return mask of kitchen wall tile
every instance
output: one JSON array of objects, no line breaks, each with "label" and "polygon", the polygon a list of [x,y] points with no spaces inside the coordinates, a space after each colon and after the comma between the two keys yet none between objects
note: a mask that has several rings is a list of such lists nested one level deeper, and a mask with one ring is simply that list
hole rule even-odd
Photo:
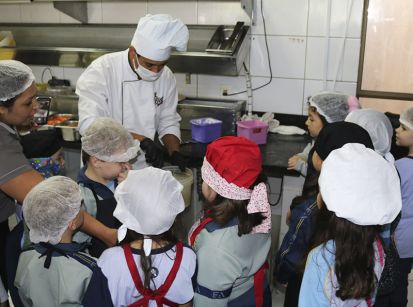
[{"label": "kitchen wall tile", "polygon": [[345,43],[345,47],[343,63],[343,67],[344,67],[342,76],[341,80],[344,81],[357,82],[359,62],[360,49],[361,41],[360,39],[346,39]]},{"label": "kitchen wall tile", "polygon": [[[44,82],[45,83],[52,78],[52,75],[56,77],[57,78],[62,78],[64,77],[63,68],[64,67],[52,66],[28,65],[32,70],[35,76],[36,83],[40,83]],[[51,72],[47,69],[48,68],[50,68]],[[43,76],[43,81],[42,78],[42,74]]]},{"label": "kitchen wall tile", "polygon": [[164,13],[172,15],[172,16],[180,18],[185,24],[197,24],[197,1],[172,1],[168,2],[164,1],[149,1],[147,7],[148,13],[153,14],[157,14]]},{"label": "kitchen wall tile", "polygon": [[216,98],[218,99],[227,100],[246,99],[247,97],[246,93],[241,94],[232,96],[223,96],[222,91],[225,87],[229,93],[233,93],[246,90],[246,80],[244,76],[236,77],[213,76],[211,75],[198,75],[198,97]]},{"label": "kitchen wall tile", "polygon": [[243,21],[247,23],[250,21],[249,17],[242,8],[240,1],[227,1],[223,2],[215,1],[199,1],[198,4],[198,24],[227,24],[231,25],[236,24],[237,21]]},{"label": "kitchen wall tile", "polygon": [[189,74],[189,78],[186,74],[180,73],[176,73],[174,74],[175,76],[177,81],[177,85],[178,93],[188,97],[197,97],[198,76],[195,74]]},{"label": "kitchen wall tile", "polygon": [[[302,114],[302,101],[304,80],[296,79],[291,79],[273,78],[271,83],[263,88],[253,92],[253,111],[293,114]],[[253,88],[254,88],[266,83],[269,78],[256,77],[252,77]]]},{"label": "kitchen wall tile", "polygon": [[0,23],[4,23],[21,22],[21,15],[20,10],[21,12],[20,6],[22,5],[18,4],[2,4],[0,7]]},{"label": "kitchen wall tile", "polygon": [[74,18],[64,13],[59,11],[59,22],[61,23],[80,24],[81,22]]},{"label": "kitchen wall tile", "polygon": [[283,0],[262,0],[262,1],[256,1],[256,22],[252,29],[252,34],[264,34],[263,20],[261,13],[261,2],[263,2],[263,9],[266,27],[266,31],[268,35],[306,35],[307,27],[308,4],[308,0],[291,0],[287,1]]},{"label": "kitchen wall tile", "polygon": [[89,2],[87,3],[88,13],[88,23],[93,23],[97,24],[102,23],[102,13],[103,11],[101,2]]},{"label": "kitchen wall tile", "polygon": [[80,68],[64,67],[63,69],[64,79],[68,79],[71,83],[71,86],[75,87],[78,79],[85,69],[84,68]]},{"label": "kitchen wall tile", "polygon": [[304,88],[303,103],[303,115],[306,115],[308,106],[307,101],[307,97],[311,96],[320,91],[327,90],[341,92],[350,95],[355,96],[356,92],[357,82],[336,82],[335,89],[333,87],[334,85],[332,81],[327,82],[327,88],[325,89],[323,87],[323,81],[317,80],[305,80]]},{"label": "kitchen wall tile", "polygon": [[137,24],[140,17],[146,15],[147,11],[147,6],[146,2],[102,2],[102,23],[122,23]]},{"label": "kitchen wall tile", "polygon": [[[324,38],[318,37],[308,37],[306,61],[306,71],[305,75],[307,79],[316,79],[323,80],[324,69],[325,51]],[[344,43],[344,61],[342,60],[339,66],[337,80],[342,81],[351,81],[355,82],[357,79],[357,71],[358,69],[360,41],[359,39],[346,39]],[[328,80],[332,80],[336,79],[336,71],[343,44],[343,38],[330,38],[328,61],[328,72],[327,76]]]},{"label": "kitchen wall tile", "polygon": [[[306,37],[268,36],[267,38],[271,62],[272,72],[274,77],[295,78],[304,78]],[[251,45],[251,74],[254,76],[269,76],[268,59],[264,36],[253,35]]]},{"label": "kitchen wall tile", "polygon": [[[330,33],[332,37],[344,36],[346,19],[346,14],[349,5],[353,2],[352,9],[346,36],[354,38],[360,38],[363,8],[363,0],[331,0],[331,10]],[[325,31],[327,15],[327,10],[328,0],[310,0],[308,27],[308,36],[325,36]]]},{"label": "kitchen wall tile", "polygon": [[21,4],[21,19],[23,23],[59,23],[60,19],[59,18],[59,11],[54,8],[52,2],[46,3],[39,3]]}]

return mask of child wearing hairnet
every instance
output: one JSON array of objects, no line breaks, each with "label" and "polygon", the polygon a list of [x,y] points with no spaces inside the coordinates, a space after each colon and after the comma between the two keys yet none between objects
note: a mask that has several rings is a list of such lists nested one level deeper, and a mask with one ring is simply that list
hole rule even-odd
[{"label": "child wearing hairnet", "polygon": [[[85,210],[99,221],[109,228],[118,228],[120,225],[119,221],[113,216],[113,212],[116,206],[116,201],[114,197],[114,191],[118,183],[124,179],[131,166],[129,162],[137,157],[139,147],[139,143],[133,139],[129,132],[120,124],[113,119],[104,117],[101,117],[96,119],[84,132],[81,138],[82,146],[82,158],[84,166],[80,171],[78,177],[78,181],[84,201]],[[87,242],[91,243],[89,250],[90,254],[95,257],[99,257],[107,247],[102,241],[96,238],[92,238],[83,232],[79,232],[75,235],[73,240],[80,243]]]},{"label": "child wearing hairnet", "polygon": [[130,170],[127,177],[116,189],[115,194],[117,205],[113,215],[123,224],[118,231],[118,239],[121,245],[105,250],[97,262],[102,271],[96,271],[85,296],[85,306],[192,306],[193,291],[192,280],[195,271],[196,263],[195,253],[181,242],[176,239],[172,232],[171,228],[177,215],[185,209],[184,202],[182,195],[182,186],[169,171],[150,167],[140,170]]},{"label": "child wearing hairnet", "polygon": [[385,254],[382,241],[379,236],[382,225],[392,222],[400,212],[401,202],[400,183],[397,172],[393,165],[384,159],[372,149],[357,143],[349,143],[338,149],[332,151],[322,163],[321,171],[319,179],[320,193],[317,199],[317,205],[324,213],[326,227],[315,233],[313,248],[308,256],[300,291],[299,306],[307,307],[318,306],[374,306],[379,282],[383,272],[385,263]]},{"label": "child wearing hairnet", "polygon": [[21,252],[15,282],[19,295],[24,306],[40,306],[44,307],[65,306],[82,306],[83,297],[92,275],[92,271],[97,268],[95,260],[85,253],[81,252],[84,246],[72,242],[72,237],[75,232],[83,223],[83,214],[81,210],[82,199],[79,187],[74,181],[69,178],[61,176],[54,176],[36,185],[27,195],[23,203],[23,213],[27,224],[30,230],[30,239],[33,245]]},{"label": "child wearing hairnet", "polygon": [[399,262],[399,282],[392,293],[389,299],[391,304],[379,306],[406,306],[408,295],[408,276],[412,268],[413,260],[413,107],[400,114],[400,127],[396,129],[396,145],[408,148],[408,155],[400,159],[395,162],[401,181],[402,205],[402,210],[400,222],[397,226],[394,237],[398,253],[400,257]]},{"label": "child wearing hairnet", "polygon": [[[319,133],[324,126],[330,123],[344,121],[348,113],[355,109],[361,108],[356,97],[334,92],[322,92],[309,97],[308,104],[308,117],[306,123],[310,136],[314,139],[316,139]],[[299,171],[303,176],[307,175],[308,168],[310,165],[310,172],[314,172],[310,162],[307,158],[312,156],[312,148],[314,144],[314,140],[304,148],[303,152],[297,154],[289,158],[287,169]]]}]

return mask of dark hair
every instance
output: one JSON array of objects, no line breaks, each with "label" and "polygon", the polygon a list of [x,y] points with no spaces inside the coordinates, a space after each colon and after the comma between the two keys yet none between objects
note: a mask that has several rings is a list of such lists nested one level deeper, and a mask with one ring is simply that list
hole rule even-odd
[{"label": "dark hair", "polygon": [[[175,243],[178,241],[172,231],[172,227],[167,231],[158,235],[151,235],[149,236],[140,234],[134,231],[128,229],[126,236],[120,243],[122,244],[129,243],[139,240],[143,242],[144,237],[149,237],[154,241],[161,245],[161,242]],[[150,289],[150,283],[152,279],[152,271],[151,273],[152,265],[152,260],[151,256],[147,257],[143,249],[143,244],[140,250],[139,248],[140,259],[141,261],[141,268],[144,274],[143,287],[146,289]]]},{"label": "dark hair", "polygon": [[89,161],[91,156],[83,150],[81,152],[83,165],[87,165],[87,164]]},{"label": "dark hair", "polygon": [[0,106],[8,108],[12,107],[14,103],[21,94],[20,94],[16,96],[7,100],[3,101],[0,102]]},{"label": "dark hair", "polygon": [[339,287],[336,292],[335,295],[342,300],[353,299],[362,299],[367,297],[371,294],[378,282],[374,271],[375,259],[373,242],[378,238],[380,226],[376,225],[370,226],[363,226],[357,225],[343,218],[337,217],[334,212],[329,211],[324,205],[318,212],[316,228],[314,233],[310,250],[315,247],[321,244],[325,245],[328,240],[335,240],[335,272]]},{"label": "dark hair", "polygon": [[[253,228],[254,227],[261,224],[264,219],[263,213],[259,213],[248,214],[247,207],[249,200],[234,200],[225,198],[218,194],[214,201],[210,202],[206,201],[204,203],[204,207],[205,215],[212,218],[215,222],[222,226],[228,223],[231,219],[235,217],[239,219],[238,232],[239,236],[250,233]],[[263,172],[257,178],[255,182],[251,185],[250,190],[260,183],[267,183],[267,178]]]}]

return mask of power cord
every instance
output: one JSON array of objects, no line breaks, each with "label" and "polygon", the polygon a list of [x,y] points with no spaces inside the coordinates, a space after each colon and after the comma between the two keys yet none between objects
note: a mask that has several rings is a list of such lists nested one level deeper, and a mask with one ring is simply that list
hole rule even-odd
[{"label": "power cord", "polygon": [[[268,85],[272,82],[273,73],[272,72],[270,57],[268,44],[267,37],[266,24],[264,15],[263,10],[263,0],[261,0],[261,16],[263,21],[264,35],[266,48],[267,54],[268,64],[270,73],[270,77],[269,81],[264,84],[252,89],[252,91],[255,91],[260,89]],[[233,93],[223,93],[223,96],[232,96],[240,94],[245,93],[248,91],[246,90],[242,91]],[[244,62],[243,64],[244,68],[246,71],[246,73],[249,73]]]}]

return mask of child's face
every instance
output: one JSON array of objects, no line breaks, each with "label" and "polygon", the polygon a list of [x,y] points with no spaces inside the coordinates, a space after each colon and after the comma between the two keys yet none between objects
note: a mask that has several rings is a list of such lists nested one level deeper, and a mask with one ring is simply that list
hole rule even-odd
[{"label": "child's face", "polygon": [[128,163],[118,162],[108,162],[100,160],[100,168],[99,166],[100,171],[100,175],[106,180],[112,180],[118,177],[121,173],[125,171],[128,165]]},{"label": "child's face", "polygon": [[401,124],[399,128],[396,129],[396,143],[398,146],[409,147],[413,147],[413,130],[409,129],[409,128],[402,124]]},{"label": "child's face", "polygon": [[309,106],[308,111],[308,117],[306,123],[310,136],[314,138],[318,136],[319,133],[323,127],[324,126],[322,121],[319,115],[315,109],[313,107]]}]

